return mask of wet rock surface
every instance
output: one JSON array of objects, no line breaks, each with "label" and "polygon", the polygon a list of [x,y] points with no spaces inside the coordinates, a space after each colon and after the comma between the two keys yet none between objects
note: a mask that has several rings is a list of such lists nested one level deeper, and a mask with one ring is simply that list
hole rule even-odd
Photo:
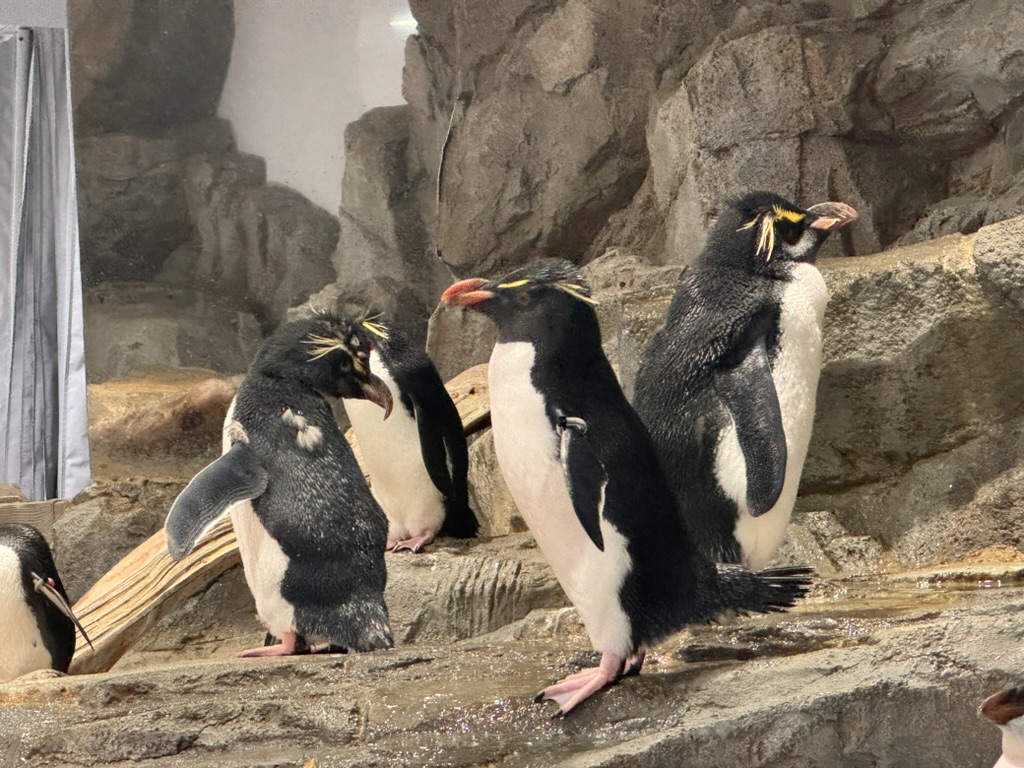
[{"label": "wet rock surface", "polygon": [[1024,605],[1021,586],[979,590],[970,582],[939,589],[849,580],[821,583],[816,595],[789,614],[730,620],[685,632],[656,649],[640,677],[625,680],[564,720],[551,720],[551,707],[532,703],[532,696],[541,686],[594,660],[585,636],[571,609],[538,610],[496,632],[453,643],[410,642],[383,653],[270,660],[178,660],[99,675],[17,681],[0,687],[0,728],[6,765],[110,765],[156,759],[166,766],[302,766],[313,760],[321,766],[478,765],[654,766],[671,765],[734,766],[990,766],[999,752],[998,730],[976,719],[975,708],[985,695],[1016,676],[1024,660],[1017,615]]}]

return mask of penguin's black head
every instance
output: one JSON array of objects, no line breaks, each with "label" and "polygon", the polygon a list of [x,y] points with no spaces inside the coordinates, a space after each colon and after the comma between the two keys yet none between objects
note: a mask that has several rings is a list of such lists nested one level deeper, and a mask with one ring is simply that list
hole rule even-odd
[{"label": "penguin's black head", "polygon": [[534,340],[577,326],[580,321],[596,324],[591,291],[578,270],[571,262],[563,259],[541,259],[499,278],[490,281],[479,278],[463,280],[449,287],[442,296],[441,302],[451,305],[468,307],[486,314],[496,323],[501,341]]},{"label": "penguin's black head", "polygon": [[979,714],[1000,726],[1004,726],[1024,715],[1024,686],[1019,685],[1004,689],[990,696],[984,701],[979,710]]},{"label": "penguin's black head", "polygon": [[763,274],[773,274],[783,265],[794,262],[813,262],[821,245],[832,231],[838,230],[857,218],[857,213],[851,206],[836,202],[821,203],[804,210],[772,192],[753,192],[728,204],[712,230],[700,259],[705,262],[728,263]]},{"label": "penguin's black head", "polygon": [[337,398],[368,399],[385,409],[385,418],[391,413],[392,399],[388,386],[370,371],[369,354],[373,345],[370,334],[361,324],[350,319],[330,314],[320,314],[311,318],[287,323],[280,326],[264,344],[253,364],[253,370],[274,377],[299,381],[326,396]]}]

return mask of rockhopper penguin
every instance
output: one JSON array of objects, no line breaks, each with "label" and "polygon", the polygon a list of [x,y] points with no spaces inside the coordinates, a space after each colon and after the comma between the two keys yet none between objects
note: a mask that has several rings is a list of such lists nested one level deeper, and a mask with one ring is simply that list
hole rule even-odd
[{"label": "rockhopper penguin", "polygon": [[758,191],[726,205],[696,262],[682,272],[663,327],[652,339],[640,363],[633,405],[650,431],[681,515],[701,548],[714,561],[740,563],[755,570],[765,567],[785,536],[811,434],[822,354],[823,322],[827,293],[825,282],[813,262],[828,234],[858,218],[854,209],[842,203],[823,203],[804,210],[776,195]]},{"label": "rockhopper penguin", "polygon": [[73,613],[46,540],[38,530],[28,524],[4,523],[0,525],[0,619],[3,623],[6,641],[0,654],[0,683],[34,671],[47,668],[67,673],[75,650],[75,630],[76,626],[88,643],[89,639]]},{"label": "rockhopper penguin", "polygon": [[369,399],[390,413],[390,391],[369,369],[370,337],[357,322],[327,314],[313,318],[284,324],[263,344],[225,418],[223,455],[196,475],[175,501],[165,524],[169,554],[178,561],[187,555],[223,513],[230,512],[245,573],[260,618],[280,644],[243,651],[242,656],[285,655],[310,651],[308,636],[325,637],[329,647],[366,651],[393,646],[384,594],[386,576],[384,553],[388,520],[372,496],[351,449],[334,420],[328,398],[353,397]]},{"label": "rockhopper penguin", "polygon": [[389,519],[388,550],[419,552],[438,535],[465,538],[477,534],[478,522],[469,506],[467,485],[468,455],[466,440],[459,414],[431,359],[396,328],[365,320],[364,327],[374,335],[369,366],[388,387],[396,407],[388,419],[383,419],[380,409],[364,400],[344,399],[343,404],[356,435],[370,479],[372,493]]},{"label": "rockhopper penguin", "polygon": [[998,761],[994,764],[993,768],[1024,768],[1024,686],[1015,686],[1000,691],[987,698],[980,707],[980,714],[1000,727],[1002,734],[1002,753]]},{"label": "rockhopper penguin", "polygon": [[688,624],[710,621],[727,609],[764,612],[782,610],[806,592],[810,570],[801,567],[755,574],[735,565],[717,566],[698,551],[683,524],[661,470],[648,433],[626,399],[601,348],[600,332],[590,293],[576,269],[566,260],[541,260],[497,280],[468,279],[447,288],[441,301],[482,311],[497,324],[498,336],[489,364],[492,428],[499,465],[517,506],[586,627],[595,649],[602,653],[600,666],[577,673],[541,692],[537,699],[554,699],[563,715],[599,689],[639,670],[645,650]]}]

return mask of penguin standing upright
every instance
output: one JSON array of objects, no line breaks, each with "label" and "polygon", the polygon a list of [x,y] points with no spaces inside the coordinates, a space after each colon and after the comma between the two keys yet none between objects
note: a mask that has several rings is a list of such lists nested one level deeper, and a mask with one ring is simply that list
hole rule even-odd
[{"label": "penguin standing upright", "polygon": [[489,363],[492,428],[498,461],[514,501],[586,627],[595,649],[603,653],[599,667],[582,671],[542,691],[538,697],[557,701],[563,714],[606,685],[640,669],[645,649],[688,624],[709,621],[726,609],[771,612],[791,605],[806,590],[808,569],[797,568],[754,574],[739,566],[717,566],[696,549],[679,516],[648,433],[626,399],[602,350],[599,327],[589,290],[574,267],[565,260],[542,260],[497,280],[468,279],[447,288],[441,301],[479,310],[495,321],[499,335]]},{"label": "penguin standing upright", "polygon": [[468,453],[465,435],[459,414],[432,361],[424,351],[416,347],[398,329],[367,321],[362,324],[376,336],[370,358],[370,367],[389,388],[394,402],[399,405],[386,421],[379,409],[363,400],[343,399],[344,407],[354,430],[370,477],[371,490],[390,521],[387,550],[419,552],[438,535],[466,538],[477,534],[478,522],[469,506],[467,485]]},{"label": "penguin standing upright", "polygon": [[327,398],[362,397],[377,403],[387,415],[391,408],[390,391],[369,369],[370,338],[358,323],[331,315],[320,316],[283,325],[263,344],[225,418],[223,455],[197,474],[174,502],[165,525],[168,549],[175,560],[185,557],[222,514],[229,511],[237,538],[244,571],[260,617],[279,644],[243,651],[242,656],[285,655],[310,651],[307,636],[324,637],[330,646],[362,651],[391,647],[392,639],[384,597],[386,573],[383,557],[388,522],[370,492],[349,445],[336,424]]},{"label": "penguin standing upright", "polygon": [[803,210],[774,194],[759,191],[726,205],[696,262],[682,273],[663,328],[655,334],[640,362],[633,405],[649,429],[681,514],[704,552],[715,561],[741,563],[754,570],[765,567],[784,538],[809,443],[821,363],[826,284],[813,262],[826,236],[857,218],[855,210],[842,203],[825,203]]},{"label": "penguin standing upright", "polygon": [[988,697],[980,707],[980,714],[998,726],[1002,733],[1002,754],[992,768],[1024,768],[1024,686],[1020,685],[1004,689]]},{"label": "penguin standing upright", "polygon": [[48,668],[67,673],[75,650],[75,631],[76,625],[88,643],[88,637],[71,610],[48,544],[40,532],[29,524],[3,523],[0,527],[0,619],[3,623],[5,640],[0,658],[0,683],[37,670]]}]

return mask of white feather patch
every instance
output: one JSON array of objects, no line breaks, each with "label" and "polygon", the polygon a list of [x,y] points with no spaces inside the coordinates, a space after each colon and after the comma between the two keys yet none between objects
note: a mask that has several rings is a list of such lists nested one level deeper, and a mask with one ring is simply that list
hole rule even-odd
[{"label": "white feather patch", "polygon": [[284,599],[281,593],[281,583],[288,565],[288,559],[278,542],[268,533],[254,512],[250,501],[246,500],[233,505],[228,509],[237,538],[246,581],[254,598],[258,615],[271,633],[280,639],[284,633],[296,631],[294,620],[294,607]]},{"label": "white feather patch", "polygon": [[0,615],[3,619],[5,640],[0,658],[0,682],[4,682],[36,670],[51,668],[51,658],[45,646],[34,615],[26,602],[21,579],[21,565],[16,552],[10,547],[0,545]]},{"label": "white feather patch", "polygon": [[[489,376],[493,433],[498,461],[504,478],[516,504],[569,599],[577,609],[596,650],[627,657],[632,651],[630,622],[619,601],[619,591],[631,565],[625,537],[602,517],[599,522],[605,550],[598,549],[580,524],[571,502],[559,456],[559,438],[546,413],[543,397],[533,386],[530,375],[535,355],[532,343],[497,343],[490,359]],[[602,487],[601,509],[603,513],[605,491]]]},{"label": "white feather patch", "polygon": [[282,421],[296,429],[296,442],[299,447],[308,451],[313,451],[323,443],[323,434],[321,428],[309,422],[307,418],[300,413],[288,408],[282,414]]}]

